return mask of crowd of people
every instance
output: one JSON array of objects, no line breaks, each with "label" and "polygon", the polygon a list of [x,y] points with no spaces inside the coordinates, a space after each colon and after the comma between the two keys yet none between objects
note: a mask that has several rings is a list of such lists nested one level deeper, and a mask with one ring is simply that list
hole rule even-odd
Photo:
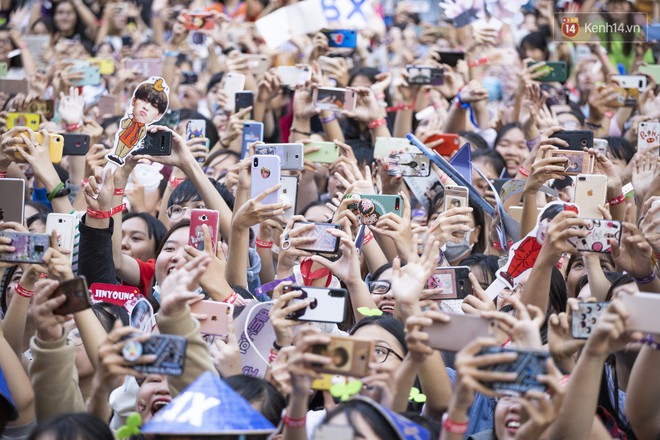
[{"label": "crowd of people", "polygon": [[[0,15],[0,424],[0,440],[201,438],[304,439],[648,439],[660,437],[660,271],[660,2],[617,0],[480,2],[400,0],[359,2],[370,22],[358,28],[354,45],[346,23],[334,22],[276,45],[258,21],[282,9],[327,2],[286,0],[3,0]],[[573,43],[559,13],[588,13],[615,30]],[[282,23],[282,27],[308,29],[314,23]]]}]

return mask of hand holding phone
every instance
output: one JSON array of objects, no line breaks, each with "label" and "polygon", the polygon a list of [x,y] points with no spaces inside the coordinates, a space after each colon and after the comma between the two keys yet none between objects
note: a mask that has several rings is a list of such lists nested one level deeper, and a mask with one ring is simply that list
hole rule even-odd
[{"label": "hand holding phone", "polygon": [[66,297],[65,302],[57,308],[53,310],[53,314],[63,316],[79,312],[87,309],[91,307],[91,303],[89,297],[87,284],[84,277],[81,277],[61,282],[52,297],[56,297],[62,295]]}]

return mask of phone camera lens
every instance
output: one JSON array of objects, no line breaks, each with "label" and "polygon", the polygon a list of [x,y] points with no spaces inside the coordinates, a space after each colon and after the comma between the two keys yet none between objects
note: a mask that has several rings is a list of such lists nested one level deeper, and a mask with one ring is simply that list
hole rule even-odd
[{"label": "phone camera lens", "polygon": [[583,146],[587,146],[588,143],[586,139],[582,139],[581,143]]},{"label": "phone camera lens", "polygon": [[205,215],[201,215],[203,216],[200,216],[200,220],[205,221],[209,218]]},{"label": "phone camera lens", "polygon": [[253,162],[254,163],[254,167],[257,167],[258,165],[258,160],[256,157]]}]

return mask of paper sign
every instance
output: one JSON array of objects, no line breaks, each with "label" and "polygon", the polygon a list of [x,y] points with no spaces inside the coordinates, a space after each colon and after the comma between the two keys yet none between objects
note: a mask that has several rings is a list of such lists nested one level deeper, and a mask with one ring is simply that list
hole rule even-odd
[{"label": "paper sign", "polygon": [[[249,301],[242,312],[234,321],[235,330],[238,340],[239,350],[241,354],[243,367],[242,374],[262,378],[265,376],[268,365],[267,360],[271,349],[275,340],[275,333],[269,318],[269,312],[272,304],[255,301]],[[246,320],[248,320],[247,329],[246,333]]]},{"label": "paper sign", "polygon": [[98,283],[93,283],[90,287],[92,302],[105,302],[114,304],[119,306],[124,307],[127,302],[133,300],[137,300],[140,293],[139,289],[135,287],[114,284]]},{"label": "paper sign", "polygon": [[270,49],[275,49],[288,41],[294,37],[315,33],[326,27],[328,23],[325,17],[323,8],[321,4],[320,0],[308,0],[280,8],[269,14],[257,20],[255,24],[262,37]]}]

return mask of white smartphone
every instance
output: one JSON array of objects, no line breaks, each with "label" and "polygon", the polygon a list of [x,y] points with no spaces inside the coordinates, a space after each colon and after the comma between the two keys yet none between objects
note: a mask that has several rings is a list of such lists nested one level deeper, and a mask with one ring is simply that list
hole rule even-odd
[{"label": "white smartphone", "polygon": [[245,85],[246,78],[245,75],[236,73],[229,73],[225,75],[225,80],[223,88],[227,95],[227,99],[225,109],[230,112],[233,112],[235,108],[235,94],[243,90]]},{"label": "white smartphone", "polygon": [[56,231],[58,239],[58,246],[62,249],[69,251],[68,255],[70,262],[73,256],[74,240],[75,226],[78,218],[73,214],[67,214],[51,213],[47,215],[46,229],[46,233],[50,235],[54,231]]},{"label": "white smartphone", "polygon": [[613,75],[612,79],[619,82],[623,88],[630,89],[636,89],[640,91],[640,92],[646,89],[648,80],[646,76],[642,75]]},{"label": "white smartphone", "polygon": [[574,202],[579,208],[579,217],[590,219],[603,219],[603,215],[598,209],[598,205],[604,205],[606,201],[607,187],[607,176],[598,174],[578,174],[575,190]]},{"label": "white smartphone", "polygon": [[283,86],[294,87],[299,84],[305,84],[306,82],[311,80],[311,76],[312,72],[310,66],[303,66],[299,67],[295,66],[278,66],[276,72],[277,76],[279,77],[281,81]]},{"label": "white smartphone", "polygon": [[305,146],[301,143],[284,143],[282,144],[264,144],[255,146],[255,154],[260,155],[275,155],[280,157],[281,170],[303,170],[304,164],[304,155],[303,150]]},{"label": "white smartphone", "polygon": [[280,176],[280,182],[282,186],[280,190],[280,200],[282,203],[289,204],[290,208],[286,209],[283,214],[284,217],[288,219],[295,215],[297,204],[298,176]]},{"label": "white smartphone", "polygon": [[[638,132],[637,151],[643,151],[660,144],[660,122],[640,122],[638,125]],[[660,152],[660,148],[658,151]]]},{"label": "white smartphone", "polygon": [[399,138],[377,137],[374,146],[374,158],[387,158],[391,151],[409,153],[419,153],[419,150],[415,146],[411,144],[409,140],[405,138]]},{"label": "white smartphone", "polygon": [[[273,155],[256,155],[251,157],[251,198],[254,198],[264,191],[277,185],[280,183],[280,157]],[[275,204],[279,202],[280,196],[279,191],[267,195],[261,202],[264,204]]]}]

